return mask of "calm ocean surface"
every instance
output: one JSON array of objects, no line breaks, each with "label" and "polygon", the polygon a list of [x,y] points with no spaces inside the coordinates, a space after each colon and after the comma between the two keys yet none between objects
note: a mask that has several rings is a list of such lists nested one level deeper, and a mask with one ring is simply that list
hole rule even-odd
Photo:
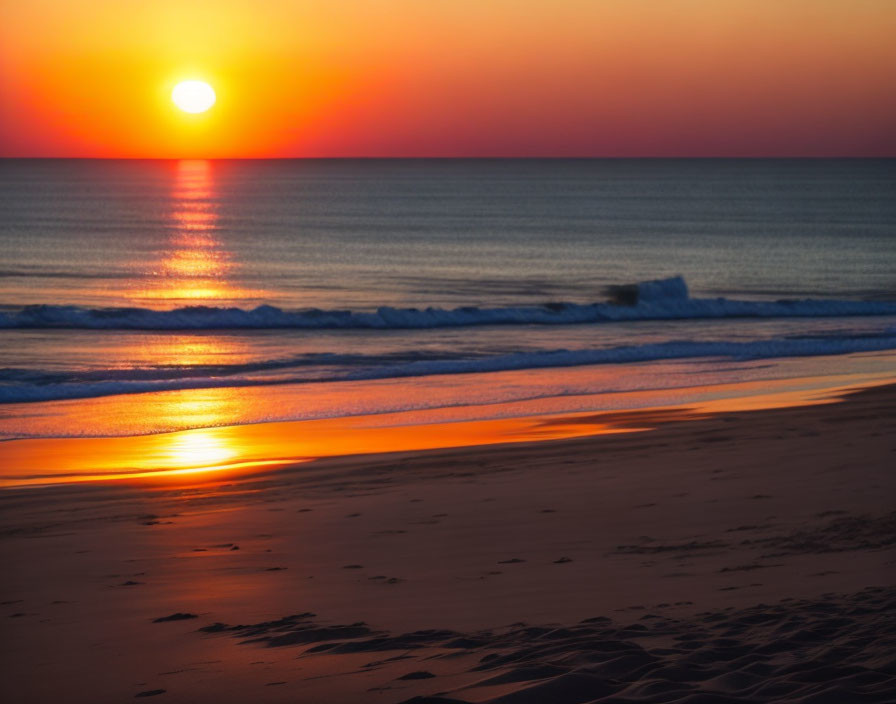
[{"label": "calm ocean surface", "polygon": [[[515,402],[531,399],[740,382],[802,375],[894,372],[890,350],[896,349],[896,160],[540,160],[124,161],[6,160],[0,171],[0,437],[152,432],[208,425]],[[92,421],[85,409],[112,398],[147,399],[162,392],[201,395],[230,393],[216,415],[145,413],[142,421]],[[555,370],[597,365],[592,376],[559,377]],[[658,281],[624,289],[613,303],[607,287]],[[279,399],[275,406],[257,401],[263,389]],[[233,401],[235,388],[251,401]]]}]

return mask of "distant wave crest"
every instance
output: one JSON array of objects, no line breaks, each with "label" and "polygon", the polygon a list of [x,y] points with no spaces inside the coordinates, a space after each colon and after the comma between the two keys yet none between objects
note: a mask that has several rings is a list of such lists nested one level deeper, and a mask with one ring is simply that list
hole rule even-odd
[{"label": "distant wave crest", "polygon": [[720,298],[690,298],[684,278],[673,278],[608,288],[610,301],[589,304],[561,303],[515,307],[406,308],[382,307],[373,312],[316,309],[290,312],[267,304],[251,309],[193,306],[161,311],[135,307],[94,309],[74,306],[32,305],[13,312],[0,313],[0,329],[46,328],[142,330],[273,329],[423,329],[491,325],[553,325],[652,320],[682,320],[691,319],[859,316],[896,314],[896,302],[811,299],[767,301],[749,301]]},{"label": "distant wave crest", "polygon": [[[541,350],[477,357],[397,356],[355,355],[307,355],[290,360],[279,359],[245,365],[121,370],[103,370],[65,374],[13,369],[0,370],[0,403],[30,402],[170,390],[252,386],[272,384],[353,381],[451,374],[495,372],[528,369],[642,362],[691,358],[721,358],[745,360],[831,355],[896,349],[896,329],[875,335],[781,338],[747,341],[676,341],[598,349],[566,350]],[[251,374],[276,369],[277,377]],[[339,363],[322,373],[319,365]]]}]

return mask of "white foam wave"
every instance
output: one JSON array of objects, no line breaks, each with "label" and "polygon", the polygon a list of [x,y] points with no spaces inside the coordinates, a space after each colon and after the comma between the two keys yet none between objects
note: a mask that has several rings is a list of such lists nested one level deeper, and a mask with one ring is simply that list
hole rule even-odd
[{"label": "white foam wave", "polygon": [[288,311],[267,305],[249,309],[196,306],[163,311],[140,308],[115,308],[93,309],[74,306],[32,305],[13,312],[0,313],[0,328],[12,329],[31,328],[117,329],[124,330],[290,329],[421,329],[489,325],[553,325],[654,320],[665,320],[896,315],[896,302],[813,299],[769,301],[689,298],[686,282],[680,277],[612,288],[611,294],[616,303],[551,303],[539,306],[486,308],[464,307],[454,309],[381,307],[373,312],[316,309],[301,311]]},{"label": "white foam wave", "polygon": [[747,360],[830,355],[890,350],[896,350],[896,332],[890,331],[877,335],[835,337],[779,338],[741,342],[723,341],[677,341],[599,349],[567,350],[563,349],[522,352],[474,358],[426,359],[385,363],[383,358],[371,357],[367,365],[360,359],[355,359],[356,368],[336,368],[325,374],[294,373],[298,370],[282,370],[282,360],[275,363],[283,372],[276,379],[241,375],[164,378],[149,378],[139,369],[133,379],[96,380],[96,373],[90,380],[46,384],[25,382],[22,375],[6,375],[6,383],[0,385],[0,403],[30,402],[170,390],[252,386],[276,383],[300,383],[352,381],[467,373],[484,373],[538,368],[630,363],[692,358],[721,358]]}]

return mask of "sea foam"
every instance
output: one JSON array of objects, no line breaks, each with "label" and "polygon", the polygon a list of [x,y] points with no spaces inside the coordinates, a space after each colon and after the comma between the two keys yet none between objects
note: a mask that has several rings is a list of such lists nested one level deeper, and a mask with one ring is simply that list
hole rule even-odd
[{"label": "sea foam", "polygon": [[548,303],[543,305],[511,307],[409,308],[381,307],[372,312],[315,309],[290,312],[267,304],[251,309],[193,306],[167,310],[155,310],[135,307],[94,309],[74,306],[32,305],[13,312],[0,313],[0,329],[37,328],[108,329],[131,330],[283,329],[423,329],[491,325],[554,325],[651,320],[857,316],[896,314],[896,302],[816,299],[752,301],[717,298],[690,298],[684,278],[673,278],[610,288],[611,302],[585,303]]},{"label": "sea foam", "polygon": [[[595,349],[565,350],[538,350],[480,357],[428,358],[397,360],[374,355],[307,355],[291,360],[280,359],[246,365],[235,365],[229,370],[223,365],[195,368],[191,377],[189,368],[159,369],[109,370],[105,379],[103,371],[52,375],[34,370],[1,370],[0,375],[0,403],[30,402],[158,391],[266,385],[270,384],[354,381],[453,374],[484,373],[530,369],[644,362],[681,359],[722,358],[741,361],[787,357],[804,357],[890,350],[896,349],[896,331],[892,330],[880,334],[770,339],[747,341],[676,341]],[[340,365],[325,374],[303,372],[301,368],[316,364],[333,364],[337,359]],[[276,378],[248,373],[278,370]]]}]

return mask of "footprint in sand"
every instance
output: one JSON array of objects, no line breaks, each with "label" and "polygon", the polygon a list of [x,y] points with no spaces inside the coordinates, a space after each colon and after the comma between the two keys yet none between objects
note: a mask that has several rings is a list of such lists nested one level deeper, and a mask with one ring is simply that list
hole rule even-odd
[{"label": "footprint in sand", "polygon": [[177,612],[170,615],[153,619],[153,623],[157,623],[186,620],[198,618],[199,617],[195,614],[184,612]]},{"label": "footprint in sand", "polygon": [[414,671],[397,678],[399,680],[417,680],[433,678],[436,676],[430,672],[426,671]]}]

